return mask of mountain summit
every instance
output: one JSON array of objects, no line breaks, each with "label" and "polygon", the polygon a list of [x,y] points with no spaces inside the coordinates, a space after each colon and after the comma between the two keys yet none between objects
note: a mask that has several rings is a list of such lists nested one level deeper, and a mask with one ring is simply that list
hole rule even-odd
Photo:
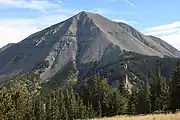
[{"label": "mountain summit", "polygon": [[71,65],[78,74],[79,69],[83,69],[83,66],[94,62],[98,62],[100,64],[105,65],[111,62],[118,60],[119,57],[126,52],[132,52],[146,55],[151,56],[157,56],[162,57],[166,56],[173,57],[180,57],[180,52],[176,49],[167,43],[160,39],[152,36],[146,36],[132,27],[124,23],[120,23],[112,21],[98,14],[91,13],[83,11],[72,17],[60,23],[51,26],[43,30],[33,34],[29,36],[20,42],[0,52],[0,76],[22,74],[33,70],[40,71],[42,79],[49,80],[60,72],[71,63]]}]

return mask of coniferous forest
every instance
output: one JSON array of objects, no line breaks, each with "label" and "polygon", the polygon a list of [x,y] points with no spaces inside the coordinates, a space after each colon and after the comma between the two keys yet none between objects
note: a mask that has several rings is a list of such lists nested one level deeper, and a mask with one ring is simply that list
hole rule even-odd
[{"label": "coniferous forest", "polygon": [[118,115],[131,115],[146,114],[164,112],[171,112],[175,113],[180,107],[180,64],[178,61],[176,67],[170,79],[165,78],[158,70],[155,74],[155,81],[156,81],[153,85],[148,83],[148,80],[140,87],[133,86],[131,89],[127,89],[123,84],[120,84],[118,88],[113,88],[108,85],[103,77],[99,76],[95,76],[89,81],[89,80],[82,83],[73,84],[68,84],[64,85],[49,93],[44,92],[42,87],[40,78],[38,75],[30,74],[15,77],[5,84],[1,85],[0,90],[0,119],[3,120],[67,120],[93,118],[106,117]]}]

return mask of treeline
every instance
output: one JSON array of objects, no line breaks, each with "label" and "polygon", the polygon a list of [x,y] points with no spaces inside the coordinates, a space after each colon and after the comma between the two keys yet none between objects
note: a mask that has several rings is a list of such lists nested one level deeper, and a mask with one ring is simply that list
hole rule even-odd
[{"label": "treeline", "polygon": [[180,63],[178,62],[176,67],[170,80],[165,79],[161,74],[161,73],[157,71],[154,85],[149,85],[148,80],[140,87],[132,86],[131,90],[126,88],[123,82],[119,85],[119,88],[112,88],[108,85],[103,77],[98,76],[94,76],[91,81],[86,81],[83,83],[75,85],[67,85],[62,87],[64,88],[60,88],[45,96],[41,87],[41,81],[39,76],[30,74],[19,77],[14,78],[4,85],[1,85],[0,90],[0,120],[66,120],[81,119],[102,117],[107,116],[122,115],[126,114],[131,115],[146,114],[158,112],[162,111],[163,112],[169,111],[176,112],[176,110],[180,109]]}]

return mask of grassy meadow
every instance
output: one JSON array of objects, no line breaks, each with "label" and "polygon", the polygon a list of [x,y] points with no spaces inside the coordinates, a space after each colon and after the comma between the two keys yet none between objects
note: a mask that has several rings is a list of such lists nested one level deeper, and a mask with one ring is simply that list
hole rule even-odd
[{"label": "grassy meadow", "polygon": [[150,115],[144,115],[140,116],[142,115],[138,116],[117,116],[109,118],[105,118],[93,119],[91,120],[180,120],[180,113],[175,113],[177,114],[164,114]]}]

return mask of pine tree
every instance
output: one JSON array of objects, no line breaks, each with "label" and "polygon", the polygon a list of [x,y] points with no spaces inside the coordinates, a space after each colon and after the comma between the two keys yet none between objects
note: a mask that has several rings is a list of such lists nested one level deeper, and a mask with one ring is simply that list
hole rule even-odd
[{"label": "pine tree", "polygon": [[68,120],[69,116],[68,117],[68,112],[66,108],[65,101],[65,97],[63,92],[62,89],[59,89],[58,92],[58,96],[59,94],[58,99],[59,113],[58,120],[62,120],[60,119],[64,120]]},{"label": "pine tree", "polygon": [[33,103],[34,104],[33,108],[33,112],[35,113],[33,113],[35,120],[44,120],[45,115],[44,114],[43,105],[41,99],[35,99]]},{"label": "pine tree", "polygon": [[86,117],[89,118],[94,118],[95,116],[95,112],[93,108],[92,103],[90,103],[89,100],[86,108],[87,109],[86,112]]},{"label": "pine tree", "polygon": [[2,118],[2,120],[5,120],[10,119],[10,115],[11,117],[14,116],[16,114],[15,111],[14,107],[13,107],[11,95],[7,88],[5,87],[1,87],[0,90],[0,102],[1,100],[0,105],[0,118]]},{"label": "pine tree", "polygon": [[67,110],[69,119],[72,119],[77,117],[77,106],[78,108],[77,104],[78,104],[76,100],[76,96],[72,87],[73,86],[68,86],[67,90],[66,88],[64,103],[65,101],[65,106]]},{"label": "pine tree", "polygon": [[168,108],[169,94],[169,87],[165,78],[160,75],[162,74],[158,73],[156,75],[156,81],[157,81],[155,85],[155,110],[158,110],[163,111],[167,109]]},{"label": "pine tree", "polygon": [[97,115],[100,119],[102,115],[102,110],[101,103],[102,102],[98,101],[98,108]]},{"label": "pine tree", "polygon": [[79,118],[84,119],[85,118],[86,108],[83,104],[83,102],[81,98],[78,102],[79,112]]},{"label": "pine tree", "polygon": [[151,103],[151,96],[150,87],[148,81],[149,80],[146,80],[144,88],[145,90],[145,97],[147,110],[146,113],[150,113],[151,111],[151,106],[152,108]]},{"label": "pine tree", "polygon": [[155,85],[153,85],[150,87],[150,91],[151,95],[150,97],[151,105],[151,112],[154,112],[156,109],[156,94]]},{"label": "pine tree", "polygon": [[151,109],[150,99],[150,95],[148,83],[146,82],[145,86],[143,87],[145,88],[141,88],[138,92],[138,99],[136,109],[138,114],[146,114],[150,113]]},{"label": "pine tree", "polygon": [[171,97],[170,102],[170,107],[174,114],[176,110],[176,109],[180,109],[180,61],[178,61],[175,69],[173,73],[171,85],[171,88],[170,99]]},{"label": "pine tree", "polygon": [[62,115],[62,120],[69,120],[68,112],[66,108],[64,106],[63,108],[63,113],[62,111],[63,117]]},{"label": "pine tree", "polygon": [[58,93],[58,104],[59,112],[58,119],[62,119],[64,115],[64,112],[65,107],[64,103],[65,105],[64,100],[64,94],[61,88],[60,90],[59,88]]},{"label": "pine tree", "polygon": [[112,98],[111,103],[113,109],[111,114],[109,114],[114,116],[115,115],[121,115],[126,113],[127,111],[128,98],[126,98],[121,94],[120,94],[118,90],[115,89],[113,93],[113,97],[112,95],[111,100]]},{"label": "pine tree", "polygon": [[131,90],[131,94],[128,102],[128,114],[133,115],[134,115],[138,112],[136,112],[137,100],[138,99],[137,94],[137,90],[134,86]]},{"label": "pine tree", "polygon": [[28,108],[27,105],[29,97],[29,93],[28,88],[27,88],[25,83],[23,81],[16,79],[18,80],[13,81],[9,87],[9,91],[11,95],[12,102],[15,114],[16,115],[12,117],[14,117],[14,120],[18,119],[19,120],[23,120],[26,115],[28,109],[26,108]]},{"label": "pine tree", "polygon": [[51,118],[52,115],[51,110],[51,101],[52,103],[51,98],[49,95],[46,101],[46,120],[52,119]]}]

